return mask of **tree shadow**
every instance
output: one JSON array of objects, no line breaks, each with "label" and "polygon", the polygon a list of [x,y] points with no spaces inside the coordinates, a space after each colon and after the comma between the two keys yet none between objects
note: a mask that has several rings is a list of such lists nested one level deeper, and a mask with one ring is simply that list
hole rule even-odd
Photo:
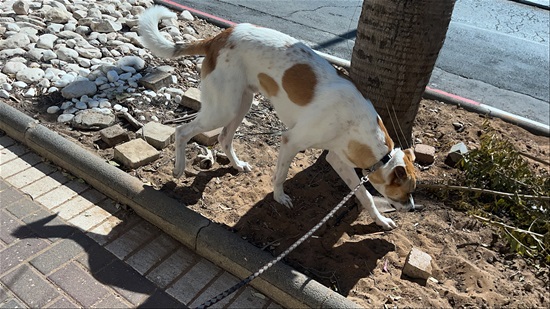
[{"label": "tree shadow", "polygon": [[[87,254],[87,264],[91,274],[95,279],[103,284],[111,286],[118,292],[123,295],[134,292],[149,295],[139,306],[141,308],[185,308],[186,306],[159,288],[131,267],[119,259],[113,254],[93,240],[94,233],[86,232],[76,227],[64,224],[56,225],[50,225],[51,222],[58,222],[62,220],[57,219],[57,214],[53,214],[46,217],[17,228],[11,235],[20,239],[32,238],[41,239],[54,239],[58,238],[71,240],[78,244]],[[110,233],[118,233],[117,227]],[[98,237],[105,237],[105,235],[96,235]]]},{"label": "tree shadow", "polygon": [[[362,214],[353,197],[312,236],[287,256],[285,260],[289,265],[342,294],[346,296],[359,280],[370,276],[382,258],[395,249],[394,245],[386,240],[383,232],[366,213]],[[324,153],[314,164],[298,173],[285,182],[285,192],[294,199],[294,207],[290,210],[274,201],[272,193],[254,205],[236,224],[233,228],[236,232],[258,247],[271,252],[276,257],[306,233],[337,205],[350,190],[326,161]]]}]

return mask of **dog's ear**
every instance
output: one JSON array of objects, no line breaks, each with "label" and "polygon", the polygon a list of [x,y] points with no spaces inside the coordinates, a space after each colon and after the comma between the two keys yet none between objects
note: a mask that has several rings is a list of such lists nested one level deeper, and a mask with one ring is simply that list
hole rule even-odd
[{"label": "dog's ear", "polygon": [[398,166],[394,168],[394,173],[396,177],[399,181],[400,182],[402,182],[408,178],[407,173],[405,167],[401,166]]},{"label": "dog's ear", "polygon": [[409,148],[404,150],[403,150],[406,156],[408,156],[411,160],[411,162],[414,162],[416,158],[414,152],[415,151],[411,148]]}]

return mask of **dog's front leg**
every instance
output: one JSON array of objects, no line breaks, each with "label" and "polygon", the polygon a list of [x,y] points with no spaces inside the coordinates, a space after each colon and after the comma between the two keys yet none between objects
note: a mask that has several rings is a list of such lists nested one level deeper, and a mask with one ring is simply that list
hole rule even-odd
[{"label": "dog's front leg", "polygon": [[[373,197],[366,189],[363,185],[356,191],[356,195],[362,205],[368,212],[371,217],[375,220],[376,224],[386,230],[390,230],[397,227],[397,226],[393,220],[382,215],[375,206]],[[346,164],[334,153],[331,151],[327,154],[326,159],[333,168],[349,187],[351,191],[361,182],[354,169]]]},{"label": "dog's front leg", "polygon": [[290,165],[293,159],[300,150],[296,145],[288,143],[288,135],[284,134],[281,145],[276,169],[275,173],[273,177],[274,195],[274,199],[281,204],[289,208],[292,208],[292,201],[290,197],[284,193],[283,184],[286,179]]}]

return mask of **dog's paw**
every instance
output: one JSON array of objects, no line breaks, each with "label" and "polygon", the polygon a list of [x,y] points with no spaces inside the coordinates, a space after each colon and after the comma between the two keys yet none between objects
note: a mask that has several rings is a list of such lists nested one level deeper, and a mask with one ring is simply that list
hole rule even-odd
[{"label": "dog's paw", "polygon": [[395,228],[397,228],[397,224],[391,219],[386,217],[381,216],[381,218],[376,219],[376,224],[380,226],[385,230],[391,230]]},{"label": "dog's paw", "polygon": [[252,167],[246,162],[240,161],[242,162],[238,162],[235,166],[235,170],[236,169],[240,172],[250,172],[252,171]]},{"label": "dog's paw", "polygon": [[286,194],[283,192],[279,193],[281,194],[274,194],[274,199],[279,203],[285,206],[290,209],[291,208],[293,207],[292,201],[290,197]]}]

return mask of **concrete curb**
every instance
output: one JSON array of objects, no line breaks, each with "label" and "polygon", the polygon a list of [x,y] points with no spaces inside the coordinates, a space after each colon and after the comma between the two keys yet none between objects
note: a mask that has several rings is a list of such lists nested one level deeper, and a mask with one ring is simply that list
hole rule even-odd
[{"label": "concrete curb", "polygon": [[[273,259],[271,255],[250,244],[234,234],[187,208],[179,202],[152,188],[143,184],[139,179],[131,176],[106,162],[99,157],[64,138],[60,135],[37,123],[37,121],[3,102],[0,102],[0,128],[13,138],[25,144],[34,151],[82,179],[99,191],[111,198],[132,208],[141,216],[201,255],[240,278],[245,278]],[[306,307],[321,308],[359,308],[360,306],[282,263],[277,263],[260,277],[252,281],[251,285],[283,306],[290,308]]]},{"label": "concrete curb", "polygon": [[[427,99],[431,99],[440,101],[444,103],[460,106],[472,112],[499,118],[505,121],[521,127],[536,135],[541,135],[546,137],[550,137],[550,126],[513,114],[507,112],[479,102],[442,91],[434,88],[426,87],[423,97]],[[195,16],[215,25],[219,27],[226,28],[233,26],[237,23],[191,8],[170,0],[154,0],[155,3],[164,5],[178,11],[187,10]],[[350,61],[318,51],[314,51],[318,54],[333,64],[349,69],[351,64]],[[548,9],[546,6],[536,3],[536,1],[520,0],[513,1]]]}]

